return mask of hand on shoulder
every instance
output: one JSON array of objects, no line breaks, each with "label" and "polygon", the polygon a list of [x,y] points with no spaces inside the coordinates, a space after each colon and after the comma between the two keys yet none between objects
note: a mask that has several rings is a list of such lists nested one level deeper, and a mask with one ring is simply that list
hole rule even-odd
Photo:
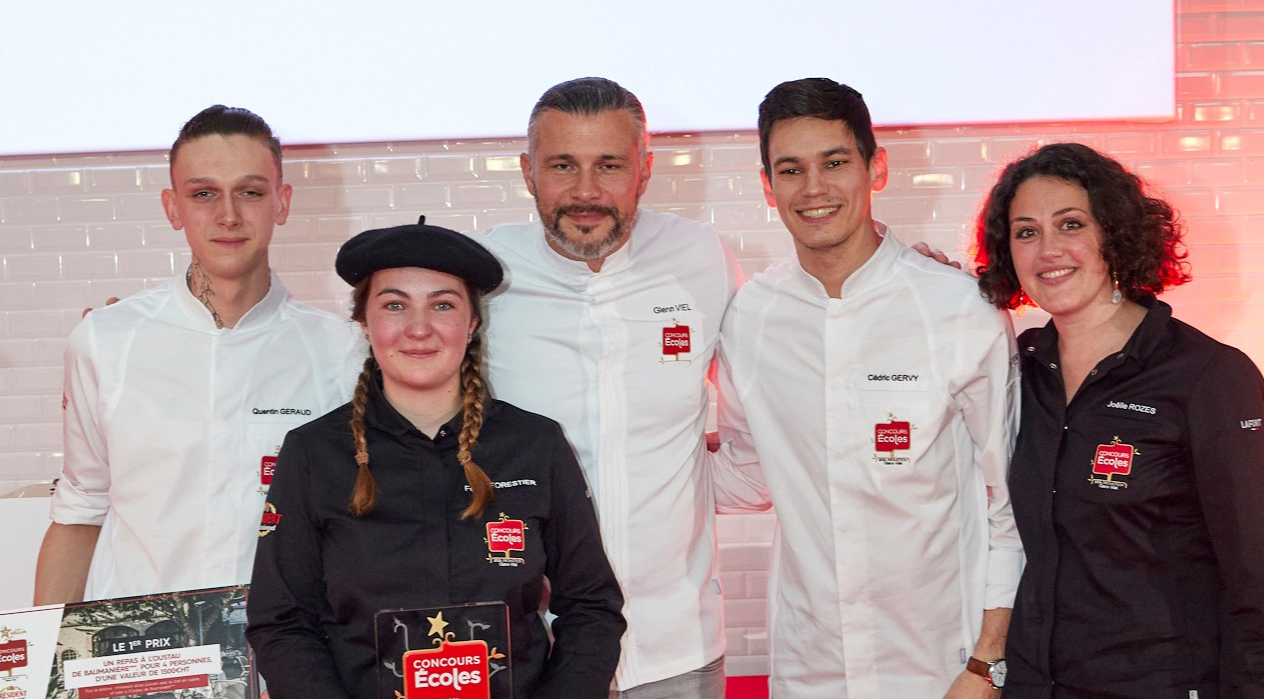
[{"label": "hand on shoulder", "polygon": [[957,269],[962,269],[962,264],[958,261],[953,261],[948,258],[944,252],[938,249],[931,249],[927,243],[922,240],[910,246],[913,250],[942,264],[953,267]]},{"label": "hand on shoulder", "polygon": [[[116,303],[121,299],[118,297],[109,297],[106,301],[105,305],[108,306]],[[81,318],[86,318],[88,314],[94,310],[94,307],[88,307],[83,310],[81,314]]]}]

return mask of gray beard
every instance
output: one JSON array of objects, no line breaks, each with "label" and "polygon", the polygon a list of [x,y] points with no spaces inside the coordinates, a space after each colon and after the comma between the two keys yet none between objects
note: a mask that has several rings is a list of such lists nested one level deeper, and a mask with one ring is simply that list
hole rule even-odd
[{"label": "gray beard", "polygon": [[[547,234],[555,245],[569,255],[577,259],[586,261],[602,259],[617,247],[622,239],[625,229],[625,223],[617,210],[611,207],[574,205],[566,207],[556,207],[551,217],[542,215],[544,226]],[[609,232],[603,237],[590,239],[586,236],[592,235],[593,227],[575,225],[574,229],[585,237],[579,240],[568,237],[562,229],[560,222],[562,218],[569,211],[584,213],[604,213],[612,218],[613,224]]]}]

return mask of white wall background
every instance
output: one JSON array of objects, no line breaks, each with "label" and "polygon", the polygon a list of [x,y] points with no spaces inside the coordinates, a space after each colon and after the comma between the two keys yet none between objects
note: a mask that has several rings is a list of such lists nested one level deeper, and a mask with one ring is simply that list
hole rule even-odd
[{"label": "white wall background", "polygon": [[[1178,315],[1220,339],[1245,349],[1258,364],[1264,364],[1264,163],[1264,0],[1181,0],[1178,4],[1177,117],[1162,123],[1103,122],[882,129],[877,136],[890,153],[892,183],[877,199],[877,212],[904,241],[922,240],[956,251],[998,166],[1042,142],[1077,139],[1112,153],[1159,186],[1184,213],[1196,281],[1167,295]],[[82,308],[140,289],[185,268],[188,249],[162,216],[157,193],[168,183],[165,156],[161,151],[81,156],[0,158],[0,492],[56,476],[61,463],[61,349]],[[458,229],[478,229],[535,214],[518,172],[519,138],[309,146],[286,151],[286,176],[295,186],[293,216],[275,235],[272,263],[297,297],[331,310],[344,310],[346,287],[331,272],[335,250],[348,236],[370,227],[407,222],[424,212],[430,221]],[[741,131],[700,135],[663,135],[651,139],[657,162],[645,205],[715,223],[751,274],[790,250],[787,234],[761,199],[756,136]],[[771,515],[720,517],[721,568],[727,599],[731,672],[759,671],[764,664],[763,616]],[[138,60],[167,60],[139,51]],[[344,42],[331,50],[352,51]],[[340,105],[326,95],[330,109]]]},{"label": "white wall background", "polygon": [[[276,0],[244,6],[145,0],[50,0],[9,4],[0,23],[0,66],[6,66],[0,98],[0,154],[88,152],[165,148],[174,137],[175,126],[209,104],[245,105],[263,115],[294,144],[364,142],[524,135],[526,115],[540,94],[553,84],[586,74],[606,76],[636,89],[657,129],[676,133],[754,128],[757,104],[770,87],[790,77],[840,75],[868,97],[879,125],[1172,116],[1172,0],[1060,0],[1055,4],[985,0],[903,0],[895,2],[780,0],[774,5],[754,0],[643,0],[622,6],[577,0],[427,2],[423,0],[362,0],[356,4]],[[1113,43],[1128,51],[1101,50]]]}]

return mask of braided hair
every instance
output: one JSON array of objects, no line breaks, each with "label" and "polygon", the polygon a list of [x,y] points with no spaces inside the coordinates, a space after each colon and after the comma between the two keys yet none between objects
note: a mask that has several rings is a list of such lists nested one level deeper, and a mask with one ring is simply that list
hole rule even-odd
[{"label": "braided hair", "polygon": [[355,450],[355,461],[358,466],[358,472],[349,508],[350,513],[356,516],[364,515],[374,506],[377,494],[375,481],[368,468],[369,460],[364,420],[365,409],[370,385],[377,369],[377,363],[370,348],[357,382],[352,401],[352,416],[349,424],[352,432]]},{"label": "braided hair", "polygon": [[488,395],[482,376],[482,335],[480,322],[468,344],[461,368],[461,383],[463,399],[463,422],[458,439],[458,460],[463,467],[467,482],[473,493],[472,503],[462,512],[462,519],[481,517],[483,512],[494,496],[490,478],[473,460],[471,452],[482,429],[484,405]]}]

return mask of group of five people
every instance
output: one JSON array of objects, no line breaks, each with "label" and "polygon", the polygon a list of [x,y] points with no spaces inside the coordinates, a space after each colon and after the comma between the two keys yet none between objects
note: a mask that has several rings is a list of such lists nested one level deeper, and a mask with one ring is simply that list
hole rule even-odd
[{"label": "group of five people", "polygon": [[[249,635],[273,697],[367,697],[376,694],[372,615],[377,609],[502,599],[509,607],[518,697],[722,697],[724,642],[715,558],[715,511],[778,510],[770,610],[771,693],[776,697],[989,697],[1135,697],[1264,697],[1264,382],[1248,358],[1180,323],[1152,295],[1187,280],[1174,213],[1111,159],[1079,144],[1051,144],[1006,168],[979,218],[979,280],[904,248],[871,213],[871,196],[887,184],[888,165],[859,92],[827,79],[794,80],[772,89],[758,110],[764,193],[793,237],[795,253],[747,283],[711,226],[638,208],[653,168],[640,101],[613,81],[584,77],[548,89],[531,113],[521,168],[539,217],[469,237],[422,223],[360,233],[340,249],[336,272],[353,287],[353,325],[292,301],[268,266],[268,241],[290,208],[278,143],[262,120],[246,111],[213,106],[188,122],[171,151],[172,188],[162,194],[169,221],[188,236],[193,259],[188,274],[91,314],[73,333],[67,355],[66,460],[37,574],[37,602],[114,597],[251,581]],[[514,566],[491,561],[486,522],[520,521],[524,543]],[[1014,339],[1005,310],[1031,301],[1052,314],[1051,325]],[[707,451],[708,375],[719,387],[719,449]],[[536,612],[547,596],[552,640]]]}]

